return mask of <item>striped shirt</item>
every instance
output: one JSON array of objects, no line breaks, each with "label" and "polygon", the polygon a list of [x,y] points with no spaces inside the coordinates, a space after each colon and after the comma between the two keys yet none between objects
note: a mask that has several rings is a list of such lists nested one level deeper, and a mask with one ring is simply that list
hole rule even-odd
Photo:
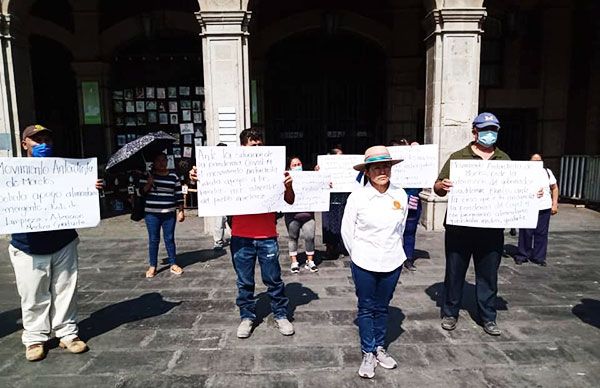
[{"label": "striped shirt", "polygon": [[[153,174],[154,181],[153,186],[146,194],[145,199],[145,212],[150,213],[165,213],[174,212],[178,206],[183,204],[183,197],[181,183],[177,175],[173,173],[164,176]],[[148,181],[146,177],[142,177],[139,181],[140,187],[141,190],[146,185]]]}]

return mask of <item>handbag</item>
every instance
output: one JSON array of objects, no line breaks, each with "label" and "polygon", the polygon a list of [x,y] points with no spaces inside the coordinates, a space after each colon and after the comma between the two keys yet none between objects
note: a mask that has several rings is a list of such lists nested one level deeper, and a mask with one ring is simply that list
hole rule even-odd
[{"label": "handbag", "polygon": [[134,221],[139,221],[143,219],[145,215],[145,196],[142,195],[140,189],[136,189],[133,197],[132,210],[130,218]]}]

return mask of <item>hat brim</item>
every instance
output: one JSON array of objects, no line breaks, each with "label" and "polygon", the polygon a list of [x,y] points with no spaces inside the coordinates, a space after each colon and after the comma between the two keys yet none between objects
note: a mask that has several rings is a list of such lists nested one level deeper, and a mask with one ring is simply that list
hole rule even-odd
[{"label": "hat brim", "polygon": [[357,171],[364,171],[367,165],[378,163],[391,163],[392,166],[397,164],[403,161],[403,159],[390,159],[388,160],[383,160],[364,163],[363,163],[353,166],[353,168]]},{"label": "hat brim", "polygon": [[483,128],[492,126],[497,128],[500,129],[500,125],[497,124],[492,122],[484,122],[486,123],[474,124],[474,125],[476,128],[481,129]]}]

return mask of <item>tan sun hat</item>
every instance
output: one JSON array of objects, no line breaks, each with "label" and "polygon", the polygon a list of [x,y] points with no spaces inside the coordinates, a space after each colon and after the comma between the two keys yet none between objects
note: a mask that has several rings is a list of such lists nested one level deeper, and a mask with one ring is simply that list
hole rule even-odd
[{"label": "tan sun hat", "polygon": [[365,152],[364,159],[364,163],[359,164],[354,166],[353,168],[358,171],[363,171],[368,164],[383,162],[387,162],[393,165],[399,163],[404,159],[393,159],[390,154],[388,150],[385,146],[379,145],[368,148]]}]

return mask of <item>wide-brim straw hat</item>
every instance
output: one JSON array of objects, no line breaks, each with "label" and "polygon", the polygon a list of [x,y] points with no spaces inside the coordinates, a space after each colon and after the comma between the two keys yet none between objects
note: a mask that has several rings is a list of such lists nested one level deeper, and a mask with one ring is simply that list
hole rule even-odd
[{"label": "wide-brim straw hat", "polygon": [[393,159],[390,154],[386,146],[379,145],[368,148],[365,152],[364,158],[364,162],[353,167],[356,171],[364,171],[367,165],[375,163],[385,162],[390,163],[393,165],[400,163],[404,159]]}]

